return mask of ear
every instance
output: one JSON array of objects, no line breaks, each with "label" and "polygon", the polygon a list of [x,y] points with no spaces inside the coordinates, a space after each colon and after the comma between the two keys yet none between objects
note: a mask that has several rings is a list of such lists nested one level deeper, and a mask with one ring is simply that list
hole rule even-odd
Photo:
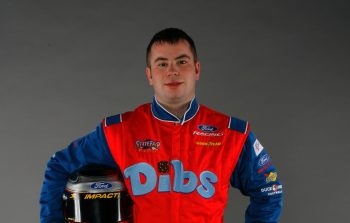
[{"label": "ear", "polygon": [[153,84],[153,81],[151,72],[151,68],[150,67],[146,67],[146,75],[150,86],[154,85]]},{"label": "ear", "polygon": [[200,78],[200,63],[198,60],[195,64],[195,68],[196,80],[199,80]]}]

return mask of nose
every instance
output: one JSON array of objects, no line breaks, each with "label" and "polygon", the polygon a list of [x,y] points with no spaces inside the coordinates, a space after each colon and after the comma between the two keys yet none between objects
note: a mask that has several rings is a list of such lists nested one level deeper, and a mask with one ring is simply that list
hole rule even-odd
[{"label": "nose", "polygon": [[176,67],[173,63],[170,63],[168,67],[167,73],[169,75],[167,76],[176,75],[176,77],[179,73]]}]

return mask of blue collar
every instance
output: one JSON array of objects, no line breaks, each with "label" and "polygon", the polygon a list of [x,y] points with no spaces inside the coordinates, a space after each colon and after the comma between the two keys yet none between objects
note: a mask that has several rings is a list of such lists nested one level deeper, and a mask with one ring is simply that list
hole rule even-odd
[{"label": "blue collar", "polygon": [[192,99],[188,108],[182,118],[178,118],[174,115],[168,111],[157,101],[155,97],[153,97],[153,100],[151,105],[151,109],[153,116],[159,120],[169,122],[180,123],[182,124],[188,121],[194,117],[197,113],[199,109],[199,105],[195,97]]}]

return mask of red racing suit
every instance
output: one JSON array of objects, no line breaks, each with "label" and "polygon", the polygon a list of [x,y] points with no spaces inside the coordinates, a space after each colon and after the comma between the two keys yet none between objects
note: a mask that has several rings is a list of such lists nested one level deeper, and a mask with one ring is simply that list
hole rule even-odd
[{"label": "red racing suit", "polygon": [[243,194],[250,196],[251,201],[246,213],[246,222],[277,222],[282,208],[282,188],[275,169],[263,147],[251,132],[249,124],[236,118],[230,117],[198,104],[195,98],[191,101],[189,108],[181,119],[177,118],[160,105],[154,97],[153,103],[140,106],[134,111],[112,116],[104,119],[94,132],[74,142],[64,150],[58,152],[50,159],[46,172],[40,200],[41,204],[41,222],[63,222],[62,212],[60,204],[62,192],[68,175],[83,166],[91,164],[117,165],[123,174],[127,188],[134,202],[134,223],[141,223],[167,222],[172,223],[182,222],[213,223],[223,222],[224,210],[227,202],[229,185],[239,188]]}]

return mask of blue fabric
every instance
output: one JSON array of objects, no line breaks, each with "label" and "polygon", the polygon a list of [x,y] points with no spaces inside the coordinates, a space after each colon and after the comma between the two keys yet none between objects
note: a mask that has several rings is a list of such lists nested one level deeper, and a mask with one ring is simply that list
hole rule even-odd
[{"label": "blue fabric", "polygon": [[272,164],[270,158],[267,154],[264,148],[257,157],[254,148],[254,143],[256,139],[253,133],[250,132],[247,139],[234,172],[231,177],[231,185],[240,190],[242,194],[250,197],[250,204],[247,209],[245,215],[246,223],[277,223],[281,212],[283,201],[282,188],[276,190],[275,195],[271,189],[274,188],[282,187],[281,183],[277,175],[277,179],[268,180],[268,176],[275,174],[277,169]]},{"label": "blue fabric", "polygon": [[121,120],[121,115],[119,114],[117,115],[111,116],[106,118],[105,122],[106,126],[110,126],[110,125],[119,123],[123,120]]},{"label": "blue fabric", "polygon": [[55,153],[48,162],[40,197],[40,202],[41,208],[40,212],[41,219],[41,223],[63,223],[64,221],[62,207],[62,195],[68,179],[68,175],[87,165],[94,164],[101,164],[113,167],[117,167],[108,148],[101,124],[92,132],[86,136],[76,140],[65,149]]},{"label": "blue fabric", "polygon": [[247,129],[247,122],[234,117],[230,117],[230,123],[229,127],[231,130],[235,130],[240,132],[244,134],[245,134],[245,133]]}]

